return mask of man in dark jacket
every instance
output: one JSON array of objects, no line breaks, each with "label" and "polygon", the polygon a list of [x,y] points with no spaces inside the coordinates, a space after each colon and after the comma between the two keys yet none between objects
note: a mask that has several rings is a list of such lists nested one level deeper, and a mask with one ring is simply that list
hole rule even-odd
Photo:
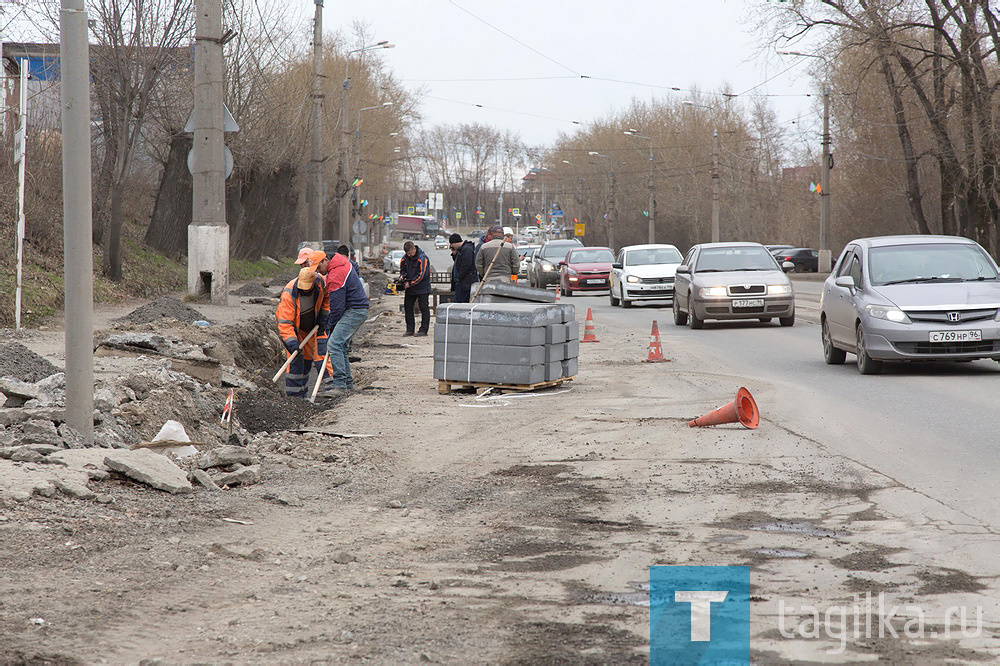
[{"label": "man in dark jacket", "polygon": [[332,380],[327,384],[326,395],[334,395],[344,390],[354,390],[354,383],[350,367],[349,349],[351,340],[359,328],[367,319],[369,307],[369,300],[365,293],[360,277],[347,258],[337,253],[331,260],[327,281],[329,292],[329,312],[326,322],[330,333],[328,342],[333,374]]},{"label": "man in dark jacket", "polygon": [[475,257],[474,244],[470,241],[466,241],[457,233],[450,236],[449,241],[454,253],[454,263],[451,288],[454,293],[453,301],[457,303],[466,303],[470,301],[472,284],[476,281],[477,275],[475,265]]},{"label": "man in dark jacket", "polygon": [[[400,264],[400,279],[405,290],[404,303],[404,312],[406,324],[405,336],[426,336],[428,332],[430,319],[430,310],[428,302],[428,297],[432,290],[430,279],[430,262],[425,253],[411,241],[405,241],[403,248],[405,254]],[[418,304],[421,312],[421,325],[419,330],[415,330],[414,304]]]}]

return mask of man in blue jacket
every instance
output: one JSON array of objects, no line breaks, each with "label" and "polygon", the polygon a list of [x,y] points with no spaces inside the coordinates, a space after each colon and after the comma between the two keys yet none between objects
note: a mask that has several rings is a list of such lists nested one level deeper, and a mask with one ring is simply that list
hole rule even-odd
[{"label": "man in blue jacket", "polygon": [[475,255],[474,244],[470,241],[463,240],[462,236],[456,233],[451,235],[449,239],[450,245],[455,252],[451,286],[454,293],[453,303],[466,303],[470,301],[471,295],[471,286],[475,283],[477,276],[475,265]]},{"label": "man in blue jacket", "polygon": [[[425,253],[411,241],[405,241],[403,248],[405,254],[401,262],[400,271],[400,280],[405,290],[404,303],[404,312],[406,324],[406,331],[403,336],[426,336],[428,332],[430,319],[430,310],[428,302],[428,298],[432,290],[430,279],[430,262]],[[414,307],[418,303],[421,313],[421,327],[416,331]]]},{"label": "man in blue jacket", "polygon": [[328,346],[333,373],[332,381],[326,384],[325,395],[334,395],[345,390],[354,390],[354,385],[348,353],[351,339],[368,317],[369,303],[357,271],[353,267],[348,259],[336,253],[331,259],[327,279],[327,287],[329,291],[330,312],[327,318],[327,325],[330,332]]}]

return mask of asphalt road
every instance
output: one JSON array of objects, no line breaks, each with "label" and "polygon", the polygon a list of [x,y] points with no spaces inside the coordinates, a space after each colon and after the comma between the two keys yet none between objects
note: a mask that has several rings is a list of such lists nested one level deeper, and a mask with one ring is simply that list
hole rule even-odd
[{"label": "asphalt road", "polygon": [[997,390],[1000,385],[1000,364],[990,361],[955,364],[886,364],[883,376],[862,376],[857,371],[852,354],[844,366],[828,366],[823,362],[818,321],[819,283],[797,283],[797,324],[785,329],[776,324],[708,322],[702,331],[673,325],[670,306],[646,304],[628,310],[611,307],[605,291],[598,296],[572,297],[580,318],[592,307],[598,333],[605,327],[622,327],[637,334],[648,335],[652,319],[658,320],[666,355],[683,354],[700,362],[704,372],[734,376],[734,395],[737,381],[769,397],[760,406],[763,418],[821,444],[833,453],[849,457],[957,511],[1000,527],[1000,514],[993,503],[1000,478],[1000,454],[996,436]]}]

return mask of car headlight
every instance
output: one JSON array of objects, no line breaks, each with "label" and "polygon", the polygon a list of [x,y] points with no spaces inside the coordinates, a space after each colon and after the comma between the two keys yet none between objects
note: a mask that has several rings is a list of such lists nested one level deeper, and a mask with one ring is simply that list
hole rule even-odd
[{"label": "car headlight", "polygon": [[722,297],[727,295],[727,287],[707,287],[699,289],[699,295],[702,297]]},{"label": "car headlight", "polygon": [[778,285],[768,285],[767,290],[768,295],[786,295],[791,293],[792,289],[791,285],[785,284],[780,284]]},{"label": "car headlight", "polygon": [[576,275],[577,273],[578,272],[573,269],[568,267],[565,269],[567,270],[567,274],[572,275]]},{"label": "car headlight", "polygon": [[555,270],[555,268],[553,264],[545,262],[546,263],[542,263],[542,269],[545,271],[551,271]]},{"label": "car headlight", "polygon": [[898,323],[903,323],[907,324],[911,323],[909,317],[902,311],[894,306],[878,305],[867,305],[866,310],[869,315],[874,318],[881,319]]},{"label": "car headlight", "polygon": [[641,281],[639,277],[633,275],[629,275],[625,280],[629,283],[638,283]]}]

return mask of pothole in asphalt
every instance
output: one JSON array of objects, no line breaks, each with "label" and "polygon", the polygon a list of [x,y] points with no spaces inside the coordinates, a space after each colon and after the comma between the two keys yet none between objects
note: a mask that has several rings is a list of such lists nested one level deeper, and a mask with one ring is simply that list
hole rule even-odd
[{"label": "pothole in asphalt", "polygon": [[934,571],[922,571],[915,574],[924,584],[918,589],[918,594],[938,594],[962,592],[979,592],[987,588],[978,579],[963,571],[942,568]]},{"label": "pothole in asphalt", "polygon": [[871,549],[854,553],[830,560],[837,567],[853,571],[870,571],[874,572],[883,571],[899,566],[889,561],[885,556],[900,552],[904,549],[896,548],[876,547]]},{"label": "pothole in asphalt", "polygon": [[847,532],[829,529],[815,524],[806,520],[792,520],[776,518],[762,512],[748,512],[735,515],[728,520],[715,525],[729,528],[774,533],[795,534],[799,535],[832,538],[841,538],[851,535]]}]

